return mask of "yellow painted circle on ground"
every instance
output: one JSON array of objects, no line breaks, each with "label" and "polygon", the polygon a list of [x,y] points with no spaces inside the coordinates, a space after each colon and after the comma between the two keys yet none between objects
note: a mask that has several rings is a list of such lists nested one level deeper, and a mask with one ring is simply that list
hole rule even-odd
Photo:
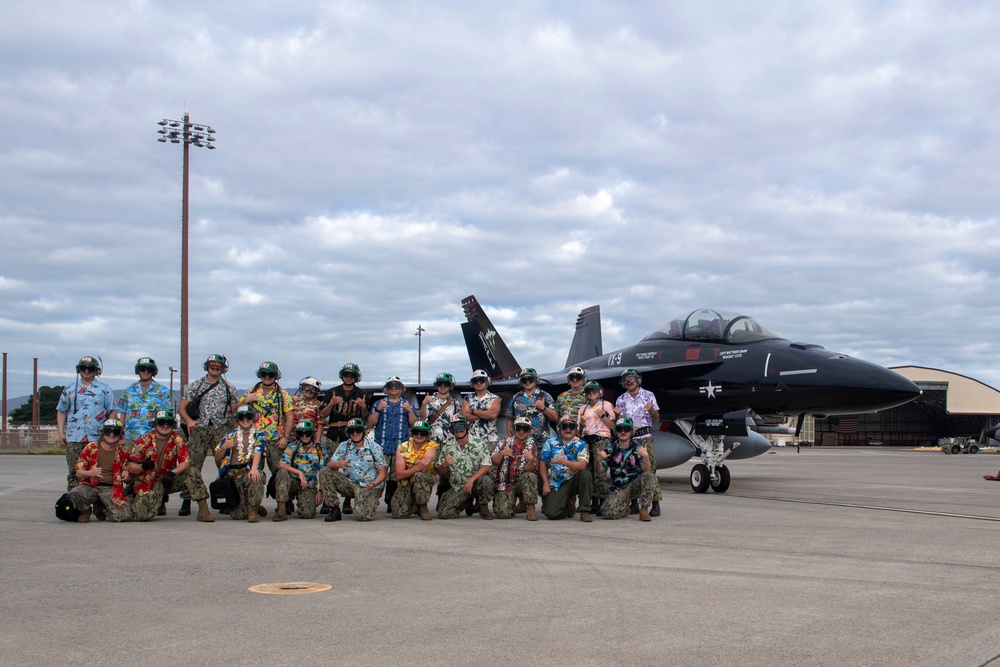
[{"label": "yellow painted circle on ground", "polygon": [[319,583],[305,582],[289,582],[287,583],[276,583],[260,584],[252,586],[248,589],[251,592],[266,594],[289,595],[294,595],[312,593],[325,591],[331,589],[332,585]]}]

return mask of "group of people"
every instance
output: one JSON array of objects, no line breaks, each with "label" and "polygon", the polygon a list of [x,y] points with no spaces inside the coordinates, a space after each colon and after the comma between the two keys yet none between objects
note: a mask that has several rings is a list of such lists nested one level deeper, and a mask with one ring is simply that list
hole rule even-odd
[{"label": "group of people", "polygon": [[[614,404],[604,400],[604,388],[576,367],[567,373],[569,389],[555,398],[539,387],[539,375],[529,367],[519,374],[519,389],[503,408],[486,371],[473,371],[470,394],[459,394],[452,374],[438,374],[433,389],[417,402],[404,397],[405,385],[399,377],[388,377],[374,402],[358,385],[363,375],[355,363],[344,364],[339,373],[341,384],[323,393],[319,379],[304,377],[293,395],[281,386],[278,364],[265,360],[255,372],[259,382],[242,394],[225,377],[229,365],[224,355],[212,354],[204,361],[205,376],[185,386],[177,414],[172,410],[170,392],[155,380],[158,370],[155,360],[141,357],[134,367],[139,379],[115,402],[111,388],[98,379],[102,369],[95,357],[85,356],[77,363],[77,381],[65,388],[56,409],[60,440],[66,445],[69,500],[79,513],[78,520],[147,521],[165,513],[170,494],[181,494],[180,516],[189,516],[197,503],[197,521],[214,522],[201,469],[210,453],[231,499],[220,512],[253,523],[266,516],[265,493],[276,500],[272,521],[285,521],[292,512],[307,520],[325,514],[325,521],[339,521],[345,513],[360,521],[373,520],[382,500],[393,518],[433,519],[429,506],[434,495],[439,520],[478,513],[484,519],[537,518],[538,499],[546,518],[617,519],[636,513],[643,522],[660,515],[661,494],[655,473],[652,426],[660,418],[654,394],[641,388],[641,374],[630,368],[621,373],[623,391]],[[503,410],[507,436],[501,439],[497,426]]]}]

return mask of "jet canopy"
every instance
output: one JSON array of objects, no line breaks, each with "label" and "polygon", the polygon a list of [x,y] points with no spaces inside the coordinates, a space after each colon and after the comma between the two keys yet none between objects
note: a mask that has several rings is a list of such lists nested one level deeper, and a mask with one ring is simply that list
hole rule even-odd
[{"label": "jet canopy", "polygon": [[721,312],[710,309],[700,309],[689,314],[679,316],[669,321],[645,337],[643,341],[651,341],[667,339],[689,341],[705,341],[736,345],[751,342],[781,338],[762,326],[752,317]]}]

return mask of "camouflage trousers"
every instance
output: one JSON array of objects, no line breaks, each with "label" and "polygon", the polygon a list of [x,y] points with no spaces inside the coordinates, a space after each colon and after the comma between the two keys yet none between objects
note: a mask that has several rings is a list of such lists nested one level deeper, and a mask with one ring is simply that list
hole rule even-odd
[{"label": "camouflage trousers", "polygon": [[654,489],[659,486],[652,471],[647,471],[638,476],[624,488],[615,493],[611,493],[601,504],[601,511],[604,519],[619,519],[629,515],[631,500],[637,500],[640,507],[647,508],[653,503]]},{"label": "camouflage trousers", "polygon": [[470,498],[475,497],[482,507],[487,507],[494,497],[495,475],[492,471],[477,479],[473,485],[472,494],[466,493],[463,486],[451,486],[442,495],[437,509],[438,519],[453,519],[458,518],[464,505]]},{"label": "camouflage trousers", "polygon": [[[202,477],[202,472],[204,461],[209,455],[214,453],[215,448],[228,430],[228,426],[213,426],[199,427],[191,431],[187,441],[190,463],[195,488],[199,494],[206,498],[208,497],[208,492]],[[191,494],[184,488],[180,497],[184,500],[192,500]]]},{"label": "camouflage trousers", "polygon": [[597,452],[606,452],[610,442],[610,438],[601,438],[592,443],[588,443],[589,457],[590,455],[588,466],[592,473],[594,486],[593,496],[601,501],[609,495],[609,489],[608,470],[605,462],[599,462],[597,456]]},{"label": "camouflage trousers", "polygon": [[497,519],[507,519],[515,517],[516,504],[519,497],[527,506],[535,507],[538,497],[538,475],[533,472],[526,472],[521,474],[512,489],[504,491],[496,491],[494,495],[494,513]]},{"label": "camouflage trousers", "polygon": [[[157,480],[152,489],[147,493],[135,496],[132,502],[132,509],[134,520],[142,522],[148,521],[155,517],[160,506],[164,501],[164,488],[161,480]],[[172,485],[170,493],[179,493],[186,488],[195,500],[202,500],[208,498],[207,489],[204,496],[200,498],[196,497],[197,491],[192,491],[192,476],[190,468],[177,475]]]},{"label": "camouflage trousers", "polygon": [[237,507],[230,510],[229,517],[235,520],[247,520],[250,507],[257,507],[262,503],[265,490],[265,483],[262,476],[262,482],[253,483],[246,469],[234,471],[230,471],[227,473],[234,483],[239,493],[240,501]]},{"label": "camouflage trousers", "polygon": [[276,475],[282,456],[284,452],[284,448],[279,445],[280,438],[267,439],[266,451],[265,453],[267,466],[272,476]]},{"label": "camouflage trousers", "polygon": [[400,483],[392,498],[390,509],[392,517],[398,519],[407,518],[414,514],[419,506],[427,504],[432,494],[436,478],[433,474],[426,472],[419,472]]},{"label": "camouflage trousers", "polygon": [[570,480],[566,481],[557,489],[552,489],[543,501],[543,512],[548,519],[555,520],[566,518],[568,514],[568,507],[571,497],[579,496],[579,507],[581,511],[590,511],[593,491],[593,476],[588,468],[575,473]]},{"label": "camouflage trousers", "polygon": [[650,463],[650,471],[653,475],[655,485],[653,501],[658,502],[662,500],[662,493],[656,473],[657,468],[656,465],[654,441],[652,436],[646,438],[635,440],[635,443],[646,448],[647,450]]},{"label": "camouflage trousers", "polygon": [[96,504],[102,505],[107,518],[113,522],[124,522],[132,520],[132,507],[128,502],[121,507],[117,507],[112,499],[113,488],[109,486],[101,486],[93,487],[81,484],[70,491],[69,496],[74,507],[81,512],[89,509]]},{"label": "camouflage trousers", "polygon": [[79,457],[87,443],[83,442],[67,442],[66,449],[66,461],[68,469],[67,480],[67,491],[70,491],[79,484],[79,479],[75,473],[77,464]]},{"label": "camouflage trousers", "polygon": [[275,476],[275,489],[276,499],[279,504],[294,500],[296,504],[296,512],[299,517],[305,519],[313,519],[316,515],[317,509],[315,501],[315,497],[318,490],[315,483],[310,483],[303,489],[297,475],[293,478],[287,470],[279,469]]},{"label": "camouflage trousers", "polygon": [[319,484],[323,497],[323,503],[328,507],[337,507],[340,502],[338,493],[347,498],[353,498],[355,502],[354,513],[354,518],[359,521],[370,521],[374,519],[384,484],[379,485],[370,489],[366,489],[351,481],[342,471],[329,468],[324,468],[319,474]]}]

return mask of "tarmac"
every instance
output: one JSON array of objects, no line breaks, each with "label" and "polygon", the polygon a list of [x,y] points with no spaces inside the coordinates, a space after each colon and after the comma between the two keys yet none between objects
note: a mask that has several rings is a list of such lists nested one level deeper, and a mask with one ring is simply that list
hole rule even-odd
[{"label": "tarmac", "polygon": [[[56,519],[52,507],[65,486],[65,461],[59,456],[0,456],[0,559],[0,664],[233,665],[824,665],[977,666],[1000,662],[1000,569],[996,560],[1000,526],[1000,483],[982,479],[1000,470],[1000,456],[988,454],[949,456],[934,452],[881,448],[785,448],[733,464],[729,493],[695,495],[687,482],[690,465],[659,472],[664,514],[647,524],[634,516],[616,521],[483,520],[476,516],[448,521],[393,520],[381,510],[374,522],[303,520],[249,524],[220,516],[212,525],[176,515],[180,500],[170,500],[168,515],[144,524],[70,524]],[[299,582],[330,585],[329,591],[267,596],[247,590],[257,584]]]}]

